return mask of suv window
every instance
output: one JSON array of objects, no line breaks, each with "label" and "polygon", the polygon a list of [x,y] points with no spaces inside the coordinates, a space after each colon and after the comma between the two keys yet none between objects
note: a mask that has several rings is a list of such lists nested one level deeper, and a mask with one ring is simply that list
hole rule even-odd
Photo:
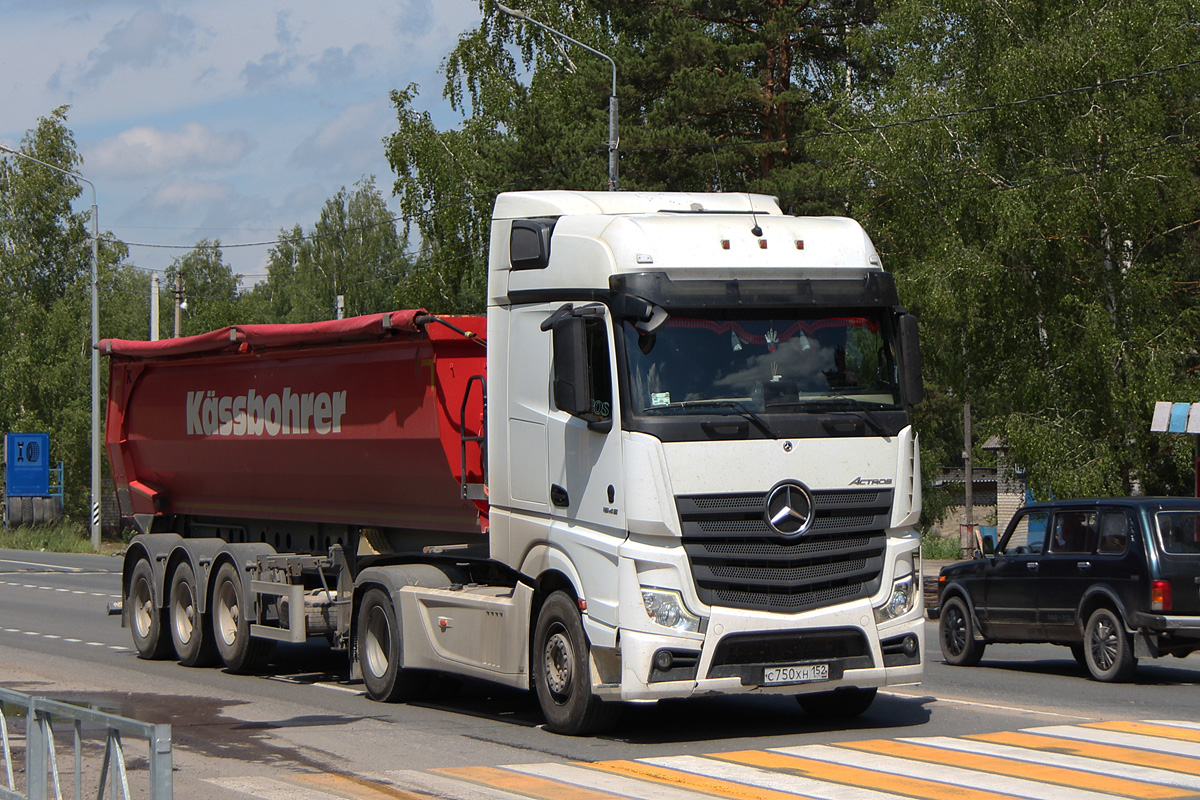
[{"label": "suv window", "polygon": [[1200,554],[1200,513],[1193,511],[1163,511],[1156,514],[1157,525],[1162,549],[1165,553],[1176,555],[1193,555]]},{"label": "suv window", "polygon": [[997,550],[997,554],[1016,555],[1042,552],[1046,533],[1049,514],[1043,511],[1036,511],[1022,515],[1015,520],[1006,539]]},{"label": "suv window", "polygon": [[1127,550],[1130,536],[1130,528],[1129,519],[1124,512],[1116,511],[1108,511],[1103,513],[1101,520],[1099,540],[1097,552],[1101,554],[1122,554]]},{"label": "suv window", "polygon": [[1049,543],[1049,552],[1054,553],[1069,553],[1073,554],[1090,553],[1095,549],[1097,532],[1097,512],[1093,510],[1082,510],[1080,511],[1061,511],[1056,514],[1054,520],[1054,531]]}]

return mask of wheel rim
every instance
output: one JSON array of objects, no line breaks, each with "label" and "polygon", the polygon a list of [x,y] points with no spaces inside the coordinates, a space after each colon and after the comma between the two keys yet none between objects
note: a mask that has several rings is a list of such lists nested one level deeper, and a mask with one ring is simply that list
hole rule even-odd
[{"label": "wheel rim", "polygon": [[232,582],[226,581],[221,586],[218,592],[215,617],[216,626],[218,634],[225,645],[230,646],[234,645],[237,639],[240,620],[240,606],[236,589]]},{"label": "wheel rim", "polygon": [[136,632],[139,638],[145,638],[149,636],[153,625],[153,603],[148,582],[144,579],[140,579],[135,582],[131,596],[131,602],[134,611],[133,618]]},{"label": "wheel rim", "polygon": [[572,683],[574,659],[573,647],[565,629],[557,625],[548,636],[544,650],[544,673],[546,677],[547,687],[557,700],[569,694]]},{"label": "wheel rim", "polygon": [[375,606],[368,611],[366,635],[366,640],[363,646],[366,666],[373,676],[380,677],[386,674],[390,663],[391,635],[389,621],[386,614],[382,608]]},{"label": "wheel rim", "polygon": [[1105,617],[1101,617],[1096,621],[1091,638],[1090,647],[1093,661],[1099,670],[1106,671],[1111,669],[1116,662],[1118,646],[1116,629],[1111,620]]},{"label": "wheel rim", "polygon": [[186,581],[180,581],[175,588],[173,603],[173,624],[178,641],[183,644],[189,643],[194,632],[195,624],[195,603],[190,583]]},{"label": "wheel rim", "polygon": [[958,656],[966,649],[966,618],[955,605],[946,611],[947,621],[945,629],[944,643],[951,655]]}]

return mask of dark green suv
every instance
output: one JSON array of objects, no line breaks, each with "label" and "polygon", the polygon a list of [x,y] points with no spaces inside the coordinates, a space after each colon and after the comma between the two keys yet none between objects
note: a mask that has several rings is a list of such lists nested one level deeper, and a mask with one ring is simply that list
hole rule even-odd
[{"label": "dark green suv", "polygon": [[1135,497],[1061,501],[1026,505],[1015,515],[993,552],[942,568],[938,581],[940,644],[948,664],[975,665],[989,643],[1039,642],[1066,645],[1096,681],[1130,681],[1139,657],[1184,656],[1200,649],[1200,499]]}]

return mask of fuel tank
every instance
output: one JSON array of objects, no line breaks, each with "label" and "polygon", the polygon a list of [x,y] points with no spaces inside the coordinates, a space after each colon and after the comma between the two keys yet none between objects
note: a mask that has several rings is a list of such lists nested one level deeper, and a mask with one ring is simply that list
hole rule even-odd
[{"label": "fuel tank", "polygon": [[432,317],[418,309],[306,324],[233,326],[201,335],[154,342],[107,339],[96,345],[109,359],[110,377],[105,443],[122,512],[131,515],[191,515],[203,518],[281,520],[480,534],[487,531],[487,501],[464,499],[460,480],[469,484],[484,484],[481,443],[462,438],[482,435],[486,364],[485,317]]}]

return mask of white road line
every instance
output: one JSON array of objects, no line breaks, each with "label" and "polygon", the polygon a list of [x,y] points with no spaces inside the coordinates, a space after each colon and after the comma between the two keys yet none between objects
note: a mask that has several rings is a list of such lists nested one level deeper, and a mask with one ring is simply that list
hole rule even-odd
[{"label": "white road line", "polygon": [[1024,732],[1126,747],[1200,758],[1200,743],[1176,741],[1160,737],[1091,728],[1068,726],[1052,726],[1047,727],[1023,729]]},{"label": "white road line", "polygon": [[508,765],[505,769],[600,791],[642,800],[711,800],[711,795],[662,784],[654,783],[614,773],[577,766],[551,763]]},{"label": "white road line", "polygon": [[946,737],[912,737],[897,740],[954,751],[1003,758],[1011,761],[1061,767],[1090,773],[1146,782],[1178,786],[1200,792],[1200,775],[1192,775],[1161,769],[1079,756],[1056,752],[1047,752],[987,742]]},{"label": "white road line", "polygon": [[378,777],[399,789],[430,794],[436,797],[458,800],[529,800],[528,795],[520,795],[493,788],[484,788],[472,783],[443,775],[412,770],[390,770],[370,777]]},{"label": "white road line", "polygon": [[210,783],[224,788],[267,800],[344,800],[341,796],[265,777],[248,777],[246,778],[223,778],[203,779]]},{"label": "white road line", "polygon": [[[970,707],[984,708],[992,710],[1048,716],[1087,721],[1098,721],[1100,717],[1090,716],[1084,716],[1045,711],[1026,707],[1018,707],[984,703],[958,699],[937,697],[935,702],[942,703],[950,703]],[[898,697],[911,698],[922,697],[926,695],[911,694],[896,692],[880,692]]]},{"label": "white road line", "polygon": [[325,682],[312,682],[299,680],[285,676],[266,675],[261,677],[266,680],[286,683],[299,686],[310,686],[324,688],[357,695],[361,695],[365,692],[361,689]]},{"label": "white road line", "polygon": [[858,787],[847,786],[814,779],[694,756],[670,756],[655,758],[638,759],[640,762],[697,775],[702,777],[722,779],[760,788],[773,789],[800,795],[817,800],[896,800],[896,795]]},{"label": "white road line", "polygon": [[1200,722],[1188,722],[1177,720],[1149,720],[1149,724],[1168,726],[1200,730]]},{"label": "white road line", "polygon": [[[958,767],[914,761],[896,757],[839,748],[826,745],[802,745],[792,747],[774,748],[770,751],[888,774],[982,790],[995,790],[997,785],[996,775]],[[1003,793],[1011,795],[1039,800],[1112,800],[1111,794],[1049,784],[1006,775],[1003,781]]]},{"label": "white road line", "polygon": [[5,559],[0,559],[0,563],[6,563],[15,564],[28,567],[41,567],[53,570],[59,570],[71,573],[81,573],[85,571],[80,568],[69,567],[28,561],[20,561]]}]

